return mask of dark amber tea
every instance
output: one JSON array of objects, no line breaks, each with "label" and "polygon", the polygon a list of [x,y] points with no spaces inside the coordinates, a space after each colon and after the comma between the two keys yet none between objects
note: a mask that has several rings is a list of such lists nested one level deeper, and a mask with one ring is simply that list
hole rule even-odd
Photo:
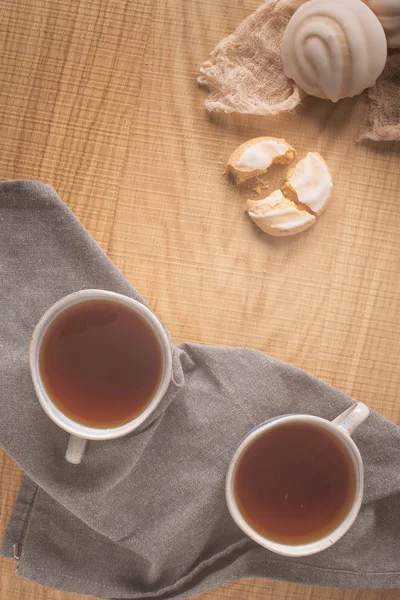
[{"label": "dark amber tea", "polygon": [[298,423],[290,423],[277,426],[267,431],[252,443],[245,451],[237,466],[234,479],[234,491],[238,507],[243,517],[254,530],[273,541],[283,544],[301,544],[313,542],[329,534],[344,520],[351,508],[356,495],[356,475],[352,460],[340,442],[328,431],[312,424]]},{"label": "dark amber tea", "polygon": [[107,300],[89,300],[68,308],[54,320],[45,334],[40,348],[39,361],[40,374],[47,393],[54,404],[67,416],[77,422],[93,428],[107,428],[119,426],[137,417],[150,403],[160,383],[163,367],[163,357],[161,345],[155,332],[145,318],[128,307],[116,302]]}]

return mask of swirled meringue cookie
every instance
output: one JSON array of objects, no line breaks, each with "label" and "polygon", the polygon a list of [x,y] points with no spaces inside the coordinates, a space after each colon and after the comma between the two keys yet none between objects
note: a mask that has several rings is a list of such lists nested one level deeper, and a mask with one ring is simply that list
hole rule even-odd
[{"label": "swirled meringue cookie", "polygon": [[272,164],[277,163],[281,163],[286,164],[292,161],[296,153],[293,147],[283,139],[268,137],[258,137],[250,140],[239,146],[232,154],[227,162],[226,169],[227,173],[231,174],[236,184],[238,185],[247,180],[252,179],[265,173]]},{"label": "swirled meringue cookie", "polygon": [[290,236],[301,232],[312,226],[316,221],[316,217],[307,211],[300,208],[293,202],[289,199],[285,197],[281,190],[276,190],[269,196],[263,199],[257,200],[248,200],[246,207],[249,216],[256,225],[265,232],[274,236]]},{"label": "swirled meringue cookie", "polygon": [[307,156],[297,164],[292,175],[288,179],[286,184],[283,189],[285,196],[301,204],[311,210],[314,215],[319,216],[326,207],[331,196],[333,187],[331,175],[328,166],[320,154],[315,152],[308,152]]},{"label": "swirled meringue cookie", "polygon": [[360,0],[311,0],[299,7],[290,20],[284,33],[282,45],[282,55],[283,69],[287,77],[291,78],[308,94],[336,102],[341,98],[357,96],[365,89],[372,86],[383,70],[387,57],[387,41],[382,25],[369,7]]},{"label": "swirled meringue cookie", "polygon": [[363,0],[371,9],[375,14],[381,23],[385,31],[387,39],[388,48],[400,48],[400,0]]}]

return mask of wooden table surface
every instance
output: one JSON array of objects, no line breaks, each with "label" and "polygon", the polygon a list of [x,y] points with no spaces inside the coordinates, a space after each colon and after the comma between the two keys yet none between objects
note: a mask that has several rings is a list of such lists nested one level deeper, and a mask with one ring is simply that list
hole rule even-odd
[{"label": "wooden table surface", "polygon": [[[3,0],[0,21],[0,179],[39,179],[52,185],[106,252],[156,311],[177,341],[185,339],[201,343],[251,346],[306,370],[363,401],[400,425],[400,318],[400,201],[399,147],[392,144],[357,145],[354,141],[367,119],[364,99],[344,101],[336,105],[316,100],[308,101],[296,114],[274,118],[253,118],[231,115],[208,116],[203,107],[205,93],[196,86],[198,67],[218,42],[229,33],[258,5],[257,0],[81,0]],[[225,160],[239,143],[259,135],[283,136],[302,154],[309,150],[321,151],[333,171],[335,195],[325,214],[312,229],[291,239],[273,239],[258,231],[243,212],[244,196],[228,184],[223,174]],[[258,580],[232,583],[203,595],[202,600],[310,599],[317,600],[395,600],[399,592],[348,592]],[[1,600],[72,600],[77,595],[51,590],[16,577],[12,561],[1,560]],[[23,474],[4,453],[0,456],[2,532],[6,526]],[[283,183],[284,171],[278,168],[271,174],[271,186]]]}]

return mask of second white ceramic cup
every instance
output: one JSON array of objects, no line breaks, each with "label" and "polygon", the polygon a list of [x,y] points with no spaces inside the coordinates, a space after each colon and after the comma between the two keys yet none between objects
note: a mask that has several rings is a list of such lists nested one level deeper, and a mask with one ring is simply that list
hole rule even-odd
[{"label": "second white ceramic cup", "polygon": [[[30,365],[31,375],[36,394],[42,407],[49,417],[60,427],[71,434],[65,458],[70,462],[76,464],[80,463],[85,451],[87,440],[108,440],[124,436],[138,429],[150,416],[160,403],[167,390],[171,379],[172,369],[172,358],[170,344],[166,333],[162,325],[155,315],[144,305],[128,297],[110,291],[90,289],[73,293],[61,299],[48,309],[34,329],[30,347]],[[129,308],[146,320],[156,334],[162,350],[163,362],[163,369],[159,385],[145,410],[135,418],[128,422],[113,428],[92,428],[76,422],[61,412],[48,395],[42,381],[39,366],[40,347],[45,334],[55,318],[67,309],[74,305],[93,300],[107,300],[121,304]]]},{"label": "second white ceramic cup", "polygon": [[[228,508],[232,517],[241,530],[260,545],[278,554],[294,557],[311,555],[326,549],[339,540],[348,530],[356,519],[362,503],[364,483],[362,458],[356,445],[350,437],[358,427],[370,414],[369,408],[362,403],[357,403],[348,409],[331,422],[320,417],[301,414],[284,415],[276,417],[265,422],[255,428],[242,440],[233,457],[229,467],[226,479],[226,499]],[[235,498],[234,486],[236,470],[243,454],[254,441],[272,429],[289,423],[305,423],[310,424],[330,432],[340,443],[349,456],[354,466],[356,481],[356,491],[352,506],[340,524],[329,535],[310,543],[295,545],[284,544],[268,539],[255,530],[246,520],[241,513]]]}]

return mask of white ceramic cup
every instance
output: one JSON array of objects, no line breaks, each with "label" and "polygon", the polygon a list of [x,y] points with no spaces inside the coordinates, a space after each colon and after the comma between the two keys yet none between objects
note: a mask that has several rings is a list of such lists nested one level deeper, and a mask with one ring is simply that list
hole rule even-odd
[{"label": "white ceramic cup", "polygon": [[[89,289],[73,293],[61,299],[48,309],[34,329],[30,347],[30,364],[31,376],[37,397],[42,407],[49,417],[60,427],[71,434],[65,457],[70,463],[80,464],[85,451],[87,440],[108,440],[124,436],[134,431],[145,422],[156,409],[166,392],[171,379],[172,369],[172,358],[169,340],[163,327],[155,315],[142,304],[128,297],[113,292],[102,290]],[[151,400],[143,412],[132,420],[128,422],[113,428],[92,428],[76,422],[62,412],[52,401],[47,393],[42,381],[39,366],[39,359],[41,344],[46,332],[56,317],[72,306],[92,300],[108,300],[126,306],[146,320],[156,334],[162,350],[163,360],[163,370],[159,385]]]},{"label": "white ceramic cup", "polygon": [[[348,530],[356,519],[361,506],[363,494],[363,462],[359,451],[351,436],[358,427],[370,414],[369,408],[362,403],[357,403],[344,412],[331,422],[319,417],[299,414],[278,416],[267,421],[254,428],[242,441],[234,454],[227,473],[225,490],[227,505],[232,517],[241,530],[260,545],[278,554],[293,557],[300,557],[314,554],[326,549],[339,540]],[[349,456],[354,466],[356,481],[356,490],[353,503],[347,514],[337,528],[326,536],[313,542],[296,545],[282,544],[265,537],[258,532],[245,520],[240,511],[235,498],[234,485],[236,470],[243,454],[254,441],[275,427],[291,423],[304,423],[311,424],[329,432],[335,436]]]}]

